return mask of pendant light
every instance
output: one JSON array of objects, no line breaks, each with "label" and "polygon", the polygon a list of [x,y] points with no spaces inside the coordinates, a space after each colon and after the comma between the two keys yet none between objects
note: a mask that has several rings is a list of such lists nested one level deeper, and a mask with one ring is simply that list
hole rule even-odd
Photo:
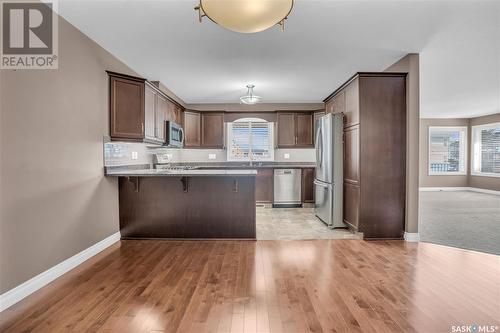
[{"label": "pendant light", "polygon": [[201,22],[203,17],[207,17],[218,25],[235,32],[244,33],[254,33],[263,31],[275,25],[279,25],[283,32],[284,28],[284,23],[293,8],[293,0],[200,0],[199,5],[195,7],[199,14],[199,21]]},{"label": "pendant light", "polygon": [[259,103],[262,99],[260,96],[257,96],[253,94],[253,88],[256,87],[252,84],[250,84],[246,86],[247,88],[247,92],[245,96],[240,97],[240,102],[244,104],[248,104],[250,105]]}]

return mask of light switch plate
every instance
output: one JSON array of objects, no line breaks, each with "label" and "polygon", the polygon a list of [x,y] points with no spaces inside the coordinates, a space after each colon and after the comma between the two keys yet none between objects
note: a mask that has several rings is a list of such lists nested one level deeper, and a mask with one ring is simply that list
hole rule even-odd
[{"label": "light switch plate", "polygon": [[208,154],[208,158],[211,160],[217,159],[216,158],[216,154],[210,153],[212,154]]},{"label": "light switch plate", "polygon": [[284,159],[290,159],[290,154],[289,153],[285,153],[284,155]]},{"label": "light switch plate", "polygon": [[131,156],[132,160],[137,160],[138,158],[138,152],[132,151],[132,152]]}]

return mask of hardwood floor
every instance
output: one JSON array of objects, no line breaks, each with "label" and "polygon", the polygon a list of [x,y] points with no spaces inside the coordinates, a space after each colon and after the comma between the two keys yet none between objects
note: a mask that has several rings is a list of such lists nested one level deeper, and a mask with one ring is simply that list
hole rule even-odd
[{"label": "hardwood floor", "polygon": [[500,311],[500,257],[426,243],[384,242],[367,242],[360,240],[267,241],[131,241],[117,244],[1,314],[0,331],[9,332],[270,332],[451,332],[451,325],[499,325]]}]

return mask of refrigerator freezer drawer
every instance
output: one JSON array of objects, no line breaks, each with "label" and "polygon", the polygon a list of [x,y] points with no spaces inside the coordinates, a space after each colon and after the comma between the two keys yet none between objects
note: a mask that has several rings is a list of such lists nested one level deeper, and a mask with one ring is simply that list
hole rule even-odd
[{"label": "refrigerator freezer drawer", "polygon": [[326,224],[330,227],[332,224],[332,215],[333,193],[333,188],[331,184],[325,183],[316,180],[314,181],[315,195],[315,215]]}]

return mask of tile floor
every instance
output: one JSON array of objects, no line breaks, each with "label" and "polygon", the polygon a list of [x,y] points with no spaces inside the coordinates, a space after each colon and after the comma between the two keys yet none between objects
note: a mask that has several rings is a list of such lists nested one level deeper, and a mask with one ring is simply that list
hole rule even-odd
[{"label": "tile floor", "polygon": [[314,208],[266,208],[258,207],[256,211],[257,219],[257,240],[296,240],[319,239],[361,239],[361,235],[354,234],[347,229],[330,229],[314,215]]}]

